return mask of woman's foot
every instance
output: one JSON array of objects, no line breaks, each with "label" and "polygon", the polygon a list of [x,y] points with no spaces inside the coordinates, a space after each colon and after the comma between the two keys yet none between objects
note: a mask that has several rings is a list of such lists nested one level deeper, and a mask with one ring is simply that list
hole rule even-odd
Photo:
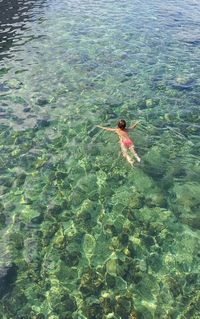
[{"label": "woman's foot", "polygon": [[128,161],[133,168],[134,162],[134,160],[128,159]]}]

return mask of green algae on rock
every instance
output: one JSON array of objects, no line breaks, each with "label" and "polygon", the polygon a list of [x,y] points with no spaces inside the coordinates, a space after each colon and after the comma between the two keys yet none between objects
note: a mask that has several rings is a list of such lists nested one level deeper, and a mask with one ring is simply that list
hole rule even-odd
[{"label": "green algae on rock", "polygon": [[[121,1],[100,1],[91,5],[83,1],[77,5],[71,1],[42,3],[37,1],[31,11],[31,21],[27,16],[22,28],[15,33],[14,24],[10,23],[13,37],[9,52],[6,45],[1,53],[0,70],[0,174],[0,252],[1,256],[0,269],[0,317],[7,319],[25,318],[30,319],[124,319],[199,318],[199,196],[199,68],[199,43],[187,15],[197,24],[198,12],[191,3],[167,2],[161,6],[158,2],[147,3],[127,0],[126,5]],[[96,130],[95,125],[102,123],[110,127],[115,126],[119,118],[126,118],[129,125],[137,119],[143,120],[131,134],[142,161],[131,168],[121,155],[116,136]]]}]

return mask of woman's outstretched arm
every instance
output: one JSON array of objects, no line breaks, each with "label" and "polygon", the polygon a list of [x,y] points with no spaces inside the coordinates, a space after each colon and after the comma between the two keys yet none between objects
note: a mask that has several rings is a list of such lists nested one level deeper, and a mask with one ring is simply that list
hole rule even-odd
[{"label": "woman's outstretched arm", "polygon": [[140,122],[142,121],[137,121],[137,122],[128,128],[128,130],[132,130],[133,129],[137,126],[139,122]]},{"label": "woman's outstretched arm", "polygon": [[110,131],[116,132],[115,131],[117,130],[114,128],[109,128],[98,125],[96,126],[98,127],[105,130]]}]

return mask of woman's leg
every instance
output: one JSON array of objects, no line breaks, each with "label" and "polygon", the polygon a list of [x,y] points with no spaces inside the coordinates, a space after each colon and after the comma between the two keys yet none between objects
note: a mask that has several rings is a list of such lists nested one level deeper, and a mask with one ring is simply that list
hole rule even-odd
[{"label": "woman's leg", "polygon": [[129,149],[134,156],[137,160],[139,163],[141,160],[141,159],[136,152],[133,145],[129,148]]},{"label": "woman's leg", "polygon": [[134,162],[128,154],[127,149],[122,145],[124,144],[120,143],[121,148],[123,157],[127,159],[126,160],[131,164],[129,165],[133,166]]}]

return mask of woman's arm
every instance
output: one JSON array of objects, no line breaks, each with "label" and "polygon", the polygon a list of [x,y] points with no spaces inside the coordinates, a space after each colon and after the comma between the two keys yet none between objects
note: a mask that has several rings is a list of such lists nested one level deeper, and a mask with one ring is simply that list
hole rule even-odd
[{"label": "woman's arm", "polygon": [[135,128],[139,122],[140,122],[142,121],[137,121],[137,122],[128,128],[128,130],[131,130]]},{"label": "woman's arm", "polygon": [[114,128],[109,128],[98,125],[96,126],[98,127],[105,130],[109,131],[113,131],[113,132],[117,130]]}]

